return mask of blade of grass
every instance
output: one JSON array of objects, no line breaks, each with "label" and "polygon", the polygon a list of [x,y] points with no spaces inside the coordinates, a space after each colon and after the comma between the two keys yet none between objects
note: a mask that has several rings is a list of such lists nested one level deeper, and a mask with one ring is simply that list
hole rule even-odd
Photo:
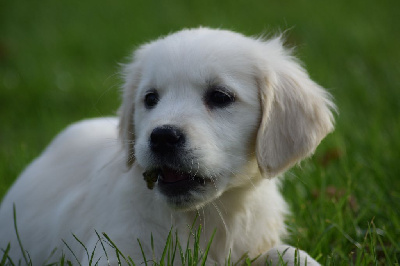
[{"label": "blade of grass", "polygon": [[65,254],[62,254],[60,262],[60,266],[64,266],[65,260]]},{"label": "blade of grass", "polygon": [[[43,264],[46,265],[47,265],[48,262],[55,253],[57,250],[57,248],[54,248],[48,257]],[[55,264],[53,263],[49,265]]]},{"label": "blade of grass", "polygon": [[156,258],[154,248],[154,241],[152,233],[151,234],[151,247],[152,253],[153,261],[156,261]]},{"label": "blade of grass", "polygon": [[[175,242],[174,249],[172,256],[172,257],[171,259],[168,255],[168,260],[171,264],[172,266],[174,263],[176,253],[179,243],[179,241],[177,237]],[[173,243],[173,238],[172,241]]]},{"label": "blade of grass", "polygon": [[186,265],[185,254],[184,255],[183,250],[181,244],[180,244],[177,231],[175,233],[178,245],[179,252],[181,259],[181,261],[182,265]]},{"label": "blade of grass", "polygon": [[129,255],[128,258],[129,263],[128,264],[130,263],[130,265],[135,266],[135,264],[133,260]]},{"label": "blade of grass", "polygon": [[390,257],[384,244],[380,235],[377,231],[376,228],[375,223],[372,222],[373,227],[375,234],[376,235],[379,242],[385,255],[386,261],[387,259],[387,264],[389,265],[393,265],[390,259]]},{"label": "blade of grass", "polygon": [[129,266],[130,264],[130,263],[120,250],[118,248],[115,244],[105,232],[102,232],[103,236],[107,239],[114,249],[115,249],[119,265],[121,263],[120,258],[120,254],[122,257]]},{"label": "blade of grass", "polygon": [[95,266],[98,265],[99,261],[100,261],[101,257],[96,261]]},{"label": "blade of grass", "polygon": [[288,263],[284,261],[283,257],[289,249],[289,247],[285,249],[282,253],[282,255],[278,250],[278,253],[280,265],[287,265]]},{"label": "blade of grass", "polygon": [[141,251],[144,261],[144,264],[147,266],[148,266],[147,263],[147,261],[143,248],[139,239],[136,240],[138,241]]},{"label": "blade of grass", "polygon": [[199,241],[200,243],[201,226],[200,224],[195,234],[194,242],[193,255],[193,260],[196,265],[199,259],[200,247]]},{"label": "blade of grass", "polygon": [[8,254],[10,250],[11,246],[9,242],[8,244],[5,251],[3,249],[2,252],[3,250],[3,255],[2,259],[0,263],[0,265],[5,265],[6,259],[7,261]]},{"label": "blade of grass", "polygon": [[[164,261],[167,251],[169,248],[171,244],[169,243],[171,242],[172,228],[171,228],[167,237],[166,243],[160,260],[160,265],[164,265]],[[153,250],[153,255],[154,253],[154,248]],[[168,263],[167,264],[168,266]]]},{"label": "blade of grass", "polygon": [[[75,254],[66,242],[62,239],[62,241],[68,249],[72,254],[78,263],[80,266],[81,264]],[[67,260],[67,264],[69,262],[70,263],[72,262],[68,261]]]},{"label": "blade of grass", "polygon": [[89,254],[89,253],[85,245],[79,240],[75,234],[72,234],[72,235],[77,242],[83,247],[87,256],[88,261],[90,261]]},{"label": "blade of grass", "polygon": [[23,247],[22,242],[20,238],[17,226],[16,208],[15,204],[13,204],[13,210],[14,226],[17,238],[19,245],[20,248],[23,256],[24,262],[25,260],[26,265],[32,265],[31,261],[28,261],[28,259],[26,255],[26,253]]},{"label": "blade of grass", "polygon": [[207,245],[206,249],[204,253],[203,258],[201,265],[204,266],[206,265],[206,262],[210,248],[216,232],[216,229],[214,229],[213,233]]},{"label": "blade of grass", "polygon": [[376,253],[376,241],[375,234],[373,234],[373,232],[371,228],[371,224],[373,224],[373,218],[371,222],[372,223],[368,223],[368,230],[370,233],[370,246],[372,253],[374,265],[378,265],[378,263]]},{"label": "blade of grass", "polygon": [[251,258],[251,263],[255,262],[262,254],[259,254],[259,255],[252,259]]},{"label": "blade of grass", "polygon": [[95,231],[95,232],[99,240],[105,255],[107,260],[107,265],[110,266],[110,263],[108,255],[103,243],[103,240],[96,230]]},{"label": "blade of grass", "polygon": [[356,241],[348,234],[344,232],[342,228],[337,224],[331,221],[329,221],[331,224],[332,225],[342,234],[345,238],[358,248],[362,248],[361,244]]},{"label": "blade of grass", "polygon": [[231,249],[229,249],[229,254],[227,260],[225,261],[225,265],[227,266],[231,265]]},{"label": "blade of grass", "polygon": [[240,265],[242,261],[243,261],[248,257],[248,253],[247,252],[243,254],[234,264],[234,266]]},{"label": "blade of grass", "polygon": [[93,260],[95,252],[96,250],[98,242],[99,244],[99,239],[96,243],[91,255],[89,262],[89,265],[92,265]]}]

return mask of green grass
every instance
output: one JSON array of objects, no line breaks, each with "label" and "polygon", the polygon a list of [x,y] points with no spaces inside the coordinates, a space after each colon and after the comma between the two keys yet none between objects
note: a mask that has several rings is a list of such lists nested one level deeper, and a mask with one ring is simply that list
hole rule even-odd
[{"label": "green grass", "polygon": [[298,46],[297,54],[303,60],[313,79],[331,91],[339,108],[335,132],[327,137],[318,149],[314,157],[288,173],[282,189],[294,212],[288,223],[292,235],[287,242],[310,252],[320,263],[328,265],[398,264],[400,259],[400,103],[400,21],[398,0],[376,1],[213,1],[103,1],[85,0],[37,1],[0,1],[0,198],[6,191],[25,166],[42,151],[56,133],[72,122],[83,118],[115,114],[119,104],[118,62],[123,62],[135,46],[178,29],[200,25],[233,29],[249,35],[288,29],[288,44]]}]

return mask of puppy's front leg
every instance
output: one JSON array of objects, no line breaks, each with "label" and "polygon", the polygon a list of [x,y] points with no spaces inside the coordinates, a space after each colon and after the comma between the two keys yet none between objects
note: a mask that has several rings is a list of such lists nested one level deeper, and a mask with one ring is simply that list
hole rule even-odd
[{"label": "puppy's front leg", "polygon": [[265,253],[260,256],[254,263],[254,265],[302,265],[315,266],[320,264],[316,261],[309,255],[305,252],[288,245],[280,245],[271,249]]}]

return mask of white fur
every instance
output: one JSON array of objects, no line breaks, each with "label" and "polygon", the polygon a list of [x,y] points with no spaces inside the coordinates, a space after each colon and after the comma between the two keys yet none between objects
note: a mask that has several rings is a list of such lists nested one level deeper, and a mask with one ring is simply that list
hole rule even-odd
[{"label": "white fur", "polygon": [[[10,254],[13,259],[22,258],[15,235],[13,223],[13,203],[16,207],[18,227],[23,245],[36,265],[42,263],[54,248],[58,248],[55,258],[63,252],[73,262],[73,257],[62,241],[64,240],[82,263],[88,263],[83,247],[72,237],[73,232],[92,252],[98,239],[96,232],[106,232],[122,252],[130,256],[139,264],[143,259],[136,239],[140,239],[148,259],[152,257],[150,235],[154,238],[155,257],[160,257],[171,225],[177,230],[181,243],[185,243],[188,233],[188,226],[198,214],[197,224],[202,224],[202,249],[217,228],[209,256],[209,263],[223,264],[230,251],[233,262],[247,252],[252,257],[263,254],[256,262],[271,260],[275,264],[279,262],[279,254],[290,264],[294,263],[294,248],[280,245],[285,232],[284,217],[288,213],[286,204],[279,191],[278,175],[312,153],[320,142],[334,127],[331,109],[335,108],[328,93],[311,80],[299,64],[282,45],[280,38],[270,40],[254,39],[229,31],[200,28],[178,32],[142,46],[134,53],[133,62],[124,68],[125,81],[120,118],[103,118],[83,121],[69,127],[56,138],[43,153],[21,175],[5,197],[0,210],[0,247],[4,249],[10,240],[12,248]],[[211,180],[202,191],[192,191],[184,204],[180,198],[171,199],[160,192],[157,183],[153,191],[147,188],[142,175],[145,170],[154,166],[155,162],[148,143],[149,136],[153,128],[168,124],[184,129],[191,154],[191,170]],[[225,108],[209,109],[203,99],[209,85],[215,83],[229,89],[236,97],[235,102]],[[161,99],[154,109],[149,110],[144,107],[143,100],[148,89],[157,89]],[[111,265],[116,263],[115,252],[105,244]],[[107,264],[102,249],[98,245],[95,258],[102,257],[99,264]],[[302,262],[317,263],[304,252],[300,251]]]}]

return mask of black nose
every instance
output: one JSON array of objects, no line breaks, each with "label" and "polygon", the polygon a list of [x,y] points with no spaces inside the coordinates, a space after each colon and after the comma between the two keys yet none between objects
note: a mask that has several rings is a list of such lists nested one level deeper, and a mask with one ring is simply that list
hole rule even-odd
[{"label": "black nose", "polygon": [[152,132],[150,136],[150,146],[152,151],[157,152],[172,152],[184,144],[185,140],[183,132],[179,129],[173,126],[169,125],[163,125],[165,126],[155,128]]}]

